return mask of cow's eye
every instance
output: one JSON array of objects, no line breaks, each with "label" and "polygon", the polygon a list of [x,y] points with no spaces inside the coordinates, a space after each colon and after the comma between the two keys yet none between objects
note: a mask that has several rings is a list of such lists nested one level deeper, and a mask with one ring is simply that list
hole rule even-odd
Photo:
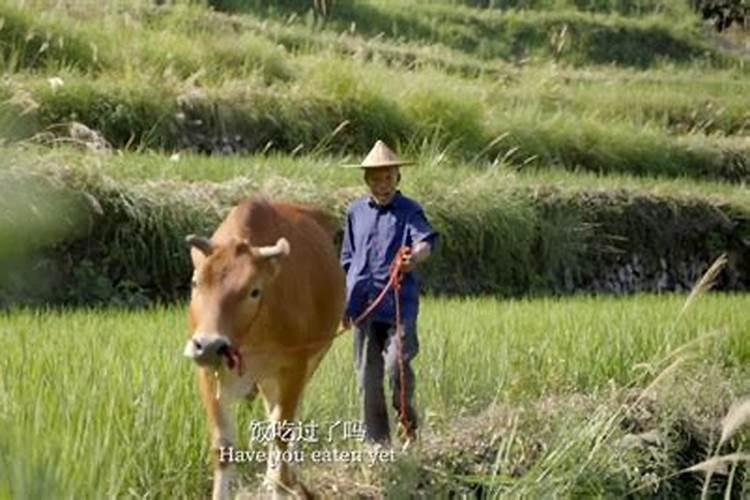
[{"label": "cow's eye", "polygon": [[249,295],[252,299],[256,299],[261,295],[261,291],[259,288],[256,288],[252,289]]},{"label": "cow's eye", "polygon": [[195,289],[197,286],[197,280],[193,279],[191,281],[191,288]]}]

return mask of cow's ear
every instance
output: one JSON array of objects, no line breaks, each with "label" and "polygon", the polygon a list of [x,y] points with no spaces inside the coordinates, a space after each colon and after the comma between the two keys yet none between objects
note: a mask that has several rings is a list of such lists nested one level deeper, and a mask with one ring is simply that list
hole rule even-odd
[{"label": "cow's ear", "polygon": [[235,247],[235,256],[239,256],[243,254],[248,254],[252,253],[252,247],[248,239],[238,240]]},{"label": "cow's ear", "polygon": [[191,234],[186,237],[185,240],[192,248],[197,248],[205,257],[210,256],[214,249],[213,243],[209,239]]},{"label": "cow's ear", "polygon": [[271,258],[266,261],[270,270],[270,280],[274,280],[279,274],[281,270],[282,264],[277,258]]}]

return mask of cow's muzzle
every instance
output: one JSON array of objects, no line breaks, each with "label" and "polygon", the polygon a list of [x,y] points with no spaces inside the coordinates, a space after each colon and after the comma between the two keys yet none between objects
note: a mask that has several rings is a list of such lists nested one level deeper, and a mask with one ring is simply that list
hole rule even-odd
[{"label": "cow's muzzle", "polygon": [[231,342],[225,337],[221,335],[215,335],[198,333],[188,340],[184,350],[184,355],[202,366],[219,366],[224,358],[229,356],[232,351]]}]

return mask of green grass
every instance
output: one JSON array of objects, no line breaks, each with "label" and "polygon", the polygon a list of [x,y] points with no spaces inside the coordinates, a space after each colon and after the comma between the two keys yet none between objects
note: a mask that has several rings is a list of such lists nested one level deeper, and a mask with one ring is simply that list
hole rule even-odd
[{"label": "green grass", "polygon": [[[516,172],[507,165],[483,169],[451,163],[438,156],[424,156],[420,166],[404,171],[403,192],[419,200],[444,238],[425,276],[425,286],[436,293],[495,293],[507,296],[611,289],[600,280],[637,259],[645,283],[655,284],[666,268],[678,288],[686,288],[721,252],[735,252],[732,268],[742,280],[745,275],[738,238],[747,237],[748,201],[744,187],[727,184],[653,180],[644,178],[584,175],[550,170]],[[188,256],[182,239],[189,233],[210,234],[231,207],[255,193],[317,205],[341,218],[350,202],[365,193],[360,172],[337,167],[344,158],[297,159],[284,156],[261,156],[250,159],[181,156],[175,161],[156,154],[88,155],[62,148],[51,153],[32,149],[22,152],[9,149],[6,158],[11,172],[35,171],[56,180],[62,194],[79,202],[85,222],[62,244],[28,256],[31,269],[16,262],[4,264],[3,302],[48,300],[66,304],[141,303],[176,298],[187,285]]]},{"label": "green grass", "polygon": [[[340,168],[345,164],[355,163],[358,159],[352,155],[340,156],[324,154],[293,156],[285,154],[260,154],[244,156],[208,156],[186,153],[181,153],[174,157],[153,151],[125,152],[109,157],[92,155],[73,148],[63,147],[50,149],[30,147],[22,150],[11,148],[2,149],[7,165],[27,169],[43,166],[65,166],[78,171],[105,175],[117,181],[133,184],[174,182],[183,183],[230,184],[246,178],[262,182],[276,177],[288,180],[289,193],[280,193],[292,197],[297,190],[302,198],[311,197],[310,191],[315,190],[321,193],[343,189],[356,189],[363,194],[365,189],[360,170]],[[744,209],[750,209],[744,185],[724,182],[700,181],[686,177],[672,179],[655,176],[610,173],[606,175],[583,171],[568,171],[548,166],[518,168],[511,162],[479,166],[427,151],[420,151],[417,144],[410,150],[407,144],[404,155],[417,160],[417,166],[404,171],[403,188],[410,191],[417,189],[423,195],[455,183],[472,182],[477,178],[491,181],[496,190],[505,185],[512,189],[536,189],[544,185],[552,185],[565,193],[572,194],[588,191],[609,191],[626,190],[685,199],[702,199],[727,202]]]},{"label": "green grass", "polygon": [[[111,156],[97,156],[73,148],[63,147],[53,149],[30,147],[22,150],[7,148],[2,150],[7,168],[32,171],[40,169],[48,175],[58,168],[68,169],[93,183],[101,175],[115,184],[129,185],[136,190],[140,187],[177,186],[186,189],[206,187],[218,191],[234,192],[233,185],[247,183],[254,189],[267,189],[271,195],[328,204],[343,209],[336,199],[338,195],[349,197],[366,194],[360,170],[342,168],[343,165],[357,162],[355,157],[330,156],[325,154],[298,156],[279,154],[239,156],[207,156],[183,153],[174,157],[154,152],[124,152]],[[489,192],[553,192],[572,197],[586,193],[613,193],[625,191],[646,196],[662,196],[683,201],[702,201],[719,204],[727,203],[741,210],[750,210],[745,185],[722,182],[700,181],[688,178],[666,179],[654,176],[619,174],[600,175],[590,172],[571,172],[551,167],[517,169],[511,162],[480,167],[443,157],[416,150],[404,154],[417,160],[417,166],[404,170],[401,188],[421,198],[452,191],[468,197],[476,185],[480,185]]]},{"label": "green grass", "polygon": [[0,70],[5,72],[25,69],[55,71],[65,68],[95,72],[107,64],[94,44],[68,22],[51,19],[39,19],[33,12],[13,7],[4,1],[0,6],[0,18],[2,22],[0,29]]},{"label": "green grass", "polygon": [[[150,0],[86,2],[0,1],[0,154],[0,308],[43,290],[54,303],[138,305],[184,298],[189,267],[182,237],[191,232],[208,234],[231,205],[257,191],[320,205],[338,215],[364,189],[359,172],[335,167],[356,160],[380,137],[421,165],[404,172],[403,191],[419,200],[444,237],[424,276],[428,290],[464,295],[471,293],[522,296],[586,288],[639,259],[646,274],[661,272],[661,256],[676,268],[705,264],[749,234],[750,106],[747,54],[702,26],[686,0],[385,0],[339,1],[326,18],[311,12],[312,0],[235,0],[179,1],[157,8]],[[683,296],[651,296],[522,300],[429,298],[422,315],[418,398],[427,431],[425,447],[380,471],[318,467],[306,475],[321,489],[363,484],[395,499],[406,495],[582,498],[635,496],[696,497],[702,478],[678,476],[653,482],[707,457],[717,438],[716,422],[747,390],[748,295],[710,295],[676,323]],[[115,310],[18,310],[0,313],[0,498],[206,497],[210,486],[204,419],[189,364],[179,356],[186,328],[183,306],[173,305],[132,313]],[[359,417],[353,375],[342,388],[341,373],[352,373],[350,339],[339,339],[310,389],[301,417],[324,422]],[[64,146],[70,121],[84,122],[115,146],[113,154],[87,154]],[[634,404],[632,397],[662,374],[679,345],[719,330],[684,353],[692,356],[658,384],[656,402]],[[662,446],[623,452],[622,435],[654,429],[665,438]],[[189,153],[223,151],[227,142],[246,155],[216,157]],[[736,249],[734,269],[747,279],[746,251]],[[258,406],[240,411],[242,426],[263,414]],[[247,468],[244,479],[254,483],[260,464]],[[680,276],[692,284],[694,269]],[[723,451],[741,449],[741,439]]]},{"label": "green grass", "polygon": [[[748,120],[744,105],[744,85],[739,85],[729,97],[719,97],[709,82],[689,99],[674,98],[678,84],[658,86],[614,78],[598,83],[559,85],[557,72],[528,72],[507,88],[487,89],[478,84],[445,77],[429,70],[406,79],[383,66],[382,71],[394,77],[386,81],[363,81],[359,75],[366,66],[339,60],[323,63],[307,60],[303,85],[287,84],[280,88],[227,82],[218,88],[201,89],[176,78],[171,88],[136,75],[125,80],[105,78],[95,80],[63,74],[64,86],[54,90],[45,79],[16,78],[6,82],[3,91],[8,98],[2,106],[7,136],[26,137],[42,131],[64,136],[69,120],[81,121],[99,132],[117,148],[217,150],[225,139],[246,152],[273,151],[308,154],[366,152],[374,136],[418,150],[431,149],[468,162],[483,164],[503,159],[518,166],[537,165],[611,173],[747,181],[750,170],[746,159],[749,146],[743,134]],[[616,92],[633,92],[635,97],[616,102]],[[524,85],[527,79],[537,82],[535,86]]]},{"label": "green grass", "polygon": [[[449,155],[462,160],[483,163],[502,159],[520,166],[540,165],[608,173],[627,173],[743,181],[747,179],[747,83],[741,59],[723,68],[712,65],[703,48],[681,47],[676,40],[709,43],[694,24],[660,3],[597,4],[593,11],[652,12],[648,17],[592,14],[584,4],[526,5],[534,9],[507,11],[415,3],[412,10],[399,9],[387,2],[366,2],[353,7],[340,6],[337,17],[322,25],[257,9],[236,17],[211,12],[202,6],[181,4],[160,10],[137,4],[125,16],[116,2],[88,11],[28,1],[22,8],[5,6],[5,59],[19,62],[40,48],[27,48],[28,40],[13,33],[51,32],[62,38],[67,29],[78,43],[57,43],[60,55],[41,51],[50,63],[9,64],[1,88],[0,121],[5,137],[64,136],[68,121],[80,121],[97,130],[116,148],[215,151],[228,141],[241,152],[278,151],[301,154],[366,152],[375,137]],[[604,56],[616,48],[637,57],[656,57],[646,32],[663,30],[675,39],[654,41],[655,46],[675,51],[652,61],[632,61],[638,69],[614,66]],[[102,66],[72,63],[81,59],[79,47],[95,47]],[[372,32],[348,29],[351,15],[366,16],[381,13],[363,25]],[[539,59],[518,61],[517,47],[539,52]],[[402,34],[391,21],[394,15],[409,29]],[[35,19],[31,13],[45,5],[52,9]],[[51,86],[49,77],[61,78],[63,86]],[[632,40],[616,39],[632,30]],[[388,29],[380,36],[378,18]]]},{"label": "green grass", "polygon": [[[180,354],[187,327],[183,306],[132,313],[114,311],[20,311],[4,314],[0,330],[6,349],[0,361],[0,460],[4,473],[0,478],[0,494],[5,498],[33,498],[44,484],[46,497],[150,496],[180,498],[206,495],[209,484],[204,416],[197,395],[192,367]],[[651,380],[647,374],[664,367],[658,361],[682,344],[720,328],[723,334],[700,342],[690,351],[726,371],[740,368],[749,360],[750,352],[742,338],[750,321],[748,295],[708,295],[679,323],[675,321],[683,296],[644,296],[627,299],[587,298],[531,301],[461,300],[426,299],[420,324],[422,348],[415,365],[419,377],[418,402],[428,430],[447,433],[453,418],[495,402],[521,407],[526,403],[557,395],[590,394],[597,401],[611,388],[641,386]],[[339,338],[311,385],[300,418],[322,422],[359,418],[352,366],[350,338]],[[262,416],[260,404],[240,412],[243,424]]]},{"label": "green grass", "polygon": [[[690,13],[686,2],[658,0],[440,0],[440,3],[451,5],[463,5],[486,8],[503,9],[537,9],[542,10],[560,8],[575,8],[580,10],[606,13],[615,12],[634,16],[655,13],[669,13],[670,15],[685,14]],[[394,3],[393,0],[381,0],[382,3]]]},{"label": "green grass", "polygon": [[[602,62],[642,67],[661,58],[689,61],[712,51],[709,46],[702,44],[686,9],[678,14],[627,18],[611,12],[606,16],[592,14],[561,3],[545,8],[526,10],[487,10],[435,3],[413,3],[410,9],[403,9],[403,3],[370,1],[353,4],[340,4],[332,9],[330,15],[326,17],[324,27],[338,31],[353,30],[371,37],[383,33],[387,37],[427,43],[440,43],[457,50],[476,54],[484,58],[513,58],[562,56],[571,63]],[[309,2],[273,2],[265,11],[274,19],[289,19],[290,12],[300,17],[300,22],[311,24],[310,16],[305,17],[311,6]],[[569,42],[563,55],[551,37],[551,32],[559,32],[564,25]],[[245,2],[244,13],[263,11],[263,2]],[[645,45],[649,47],[649,51],[637,50]]]}]

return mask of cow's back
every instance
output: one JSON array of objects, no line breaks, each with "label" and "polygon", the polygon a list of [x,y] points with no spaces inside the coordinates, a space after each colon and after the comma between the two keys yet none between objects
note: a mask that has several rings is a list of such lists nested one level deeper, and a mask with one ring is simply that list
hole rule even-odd
[{"label": "cow's back", "polygon": [[223,243],[233,238],[248,239],[253,246],[273,245],[282,236],[290,243],[290,254],[281,261],[281,270],[266,292],[260,315],[253,324],[251,335],[255,341],[286,346],[300,345],[311,340],[334,335],[343,314],[345,302],[345,276],[340,266],[333,236],[335,229],[331,224],[331,218],[323,212],[312,207],[282,203],[273,203],[263,200],[249,200],[234,208],[213,236],[214,242]]}]

